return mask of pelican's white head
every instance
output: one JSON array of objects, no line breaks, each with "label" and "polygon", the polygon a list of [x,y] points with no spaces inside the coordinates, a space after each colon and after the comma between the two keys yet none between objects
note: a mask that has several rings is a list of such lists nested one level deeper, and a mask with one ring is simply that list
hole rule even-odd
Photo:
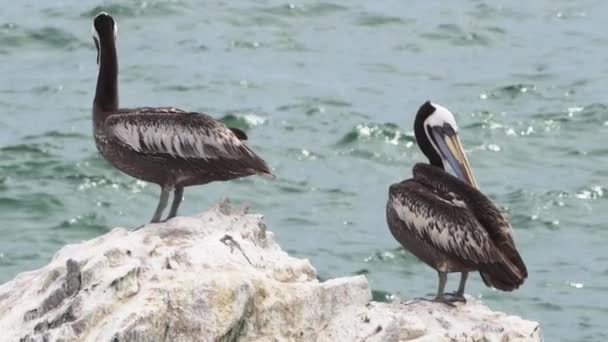
[{"label": "pelican's white head", "polygon": [[443,162],[447,162],[451,167],[457,176],[463,181],[474,187],[478,187],[477,183],[473,175],[458,135],[458,127],[454,115],[446,108],[440,105],[427,101],[419,108],[414,125],[416,138],[419,146],[422,151],[427,157],[430,163],[443,168]]}]

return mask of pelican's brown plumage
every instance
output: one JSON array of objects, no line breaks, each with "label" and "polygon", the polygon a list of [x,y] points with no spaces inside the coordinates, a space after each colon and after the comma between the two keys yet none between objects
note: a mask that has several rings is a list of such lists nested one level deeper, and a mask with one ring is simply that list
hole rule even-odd
[{"label": "pelican's brown plumage", "polygon": [[[464,291],[468,272],[479,271],[485,284],[507,292],[519,287],[527,277],[527,269],[515,246],[512,236],[512,229],[506,217],[489,198],[479,191],[458,138],[456,124],[452,114],[447,109],[427,101],[418,111],[414,125],[416,139],[420,148],[429,160],[429,164],[416,164],[413,169],[413,178],[391,185],[386,211],[388,225],[394,237],[409,251],[438,272],[439,284],[436,300],[441,301],[464,300]],[[448,272],[461,272],[461,282],[455,296],[448,299],[443,295]],[[444,171],[444,160],[451,165],[458,177],[453,176]]]},{"label": "pelican's brown plumage", "polygon": [[118,169],[136,178],[161,185],[161,193],[159,203],[151,221],[158,223],[167,204],[170,192],[174,189],[174,198],[168,218],[175,216],[183,196],[184,187],[238,178],[256,174],[273,176],[265,161],[242,142],[248,138],[242,130],[230,128],[206,114],[189,112],[173,107],[144,107],[129,109],[119,109],[117,77],[118,73],[118,62],[115,42],[117,29],[114,19],[108,14],[102,12],[95,17],[93,25],[94,40],[98,51],[99,72],[95,96],[93,103],[93,118],[95,143],[102,156]]}]

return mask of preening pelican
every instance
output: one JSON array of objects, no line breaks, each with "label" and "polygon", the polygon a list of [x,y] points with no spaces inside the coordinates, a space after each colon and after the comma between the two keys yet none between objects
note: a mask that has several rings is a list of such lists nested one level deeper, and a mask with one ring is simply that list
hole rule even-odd
[{"label": "preening pelican", "polygon": [[[393,235],[406,249],[438,272],[439,280],[437,294],[434,300],[447,303],[454,301],[464,301],[464,293],[468,272],[479,271],[485,284],[504,291],[511,291],[519,287],[527,277],[527,269],[515,246],[512,236],[512,229],[507,219],[490,199],[480,192],[459,139],[456,122],[451,112],[442,106],[427,101],[419,108],[414,125],[415,136],[419,147],[428,159],[430,164],[419,163],[414,166],[412,178],[390,186],[387,207],[387,223]],[[461,271],[461,279],[457,292],[448,298],[444,294],[448,273]],[[444,162],[450,165],[457,177],[445,172]]]}]

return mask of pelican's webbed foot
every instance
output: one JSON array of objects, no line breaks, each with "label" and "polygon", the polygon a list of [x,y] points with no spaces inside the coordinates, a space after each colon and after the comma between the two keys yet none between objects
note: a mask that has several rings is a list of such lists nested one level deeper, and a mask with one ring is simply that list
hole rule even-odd
[{"label": "pelican's webbed foot", "polygon": [[466,298],[465,298],[464,294],[457,291],[458,292],[446,293],[444,298],[452,302],[461,302],[466,304],[467,302]]},{"label": "pelican's webbed foot", "polygon": [[453,303],[458,301],[460,300],[455,300],[451,298],[448,298],[444,296],[440,297],[430,298],[421,297],[418,297],[403,304],[407,305],[414,304],[418,302],[423,301],[441,303],[447,305],[451,307],[455,307],[457,306]]}]

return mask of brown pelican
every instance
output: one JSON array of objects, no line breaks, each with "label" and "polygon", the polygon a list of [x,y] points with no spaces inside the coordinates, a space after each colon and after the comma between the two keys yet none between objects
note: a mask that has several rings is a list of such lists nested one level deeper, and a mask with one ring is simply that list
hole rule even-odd
[{"label": "brown pelican", "polygon": [[103,157],[122,172],[145,181],[159,184],[161,188],[160,200],[151,222],[159,222],[166,206],[170,192],[174,190],[174,199],[167,219],[175,216],[183,196],[184,186],[205,184],[213,181],[228,180],[255,174],[272,176],[267,164],[242,142],[248,138],[245,133],[239,129],[227,127],[206,114],[189,112],[173,107],[145,107],[130,109],[120,109],[118,103],[118,88],[117,84],[118,64],[115,40],[117,32],[116,22],[109,14],[102,12],[94,18],[93,27],[94,41],[98,52],[97,59],[99,70],[93,108],[94,135],[97,148]]},{"label": "brown pelican", "polygon": [[[457,126],[452,112],[441,106],[427,101],[419,108],[414,125],[415,136],[419,147],[429,160],[429,164],[418,163],[414,166],[412,178],[390,186],[387,207],[387,221],[392,234],[406,249],[438,272],[439,282],[437,294],[434,300],[446,303],[454,301],[464,301],[464,293],[468,272],[479,271],[485,284],[504,291],[511,291],[519,287],[527,276],[527,269],[514,244],[511,227],[506,218],[490,199],[480,192],[459,139]],[[444,295],[447,273],[461,272],[461,279],[457,292],[448,298]],[[444,161],[450,165],[457,177],[444,171]]]}]

